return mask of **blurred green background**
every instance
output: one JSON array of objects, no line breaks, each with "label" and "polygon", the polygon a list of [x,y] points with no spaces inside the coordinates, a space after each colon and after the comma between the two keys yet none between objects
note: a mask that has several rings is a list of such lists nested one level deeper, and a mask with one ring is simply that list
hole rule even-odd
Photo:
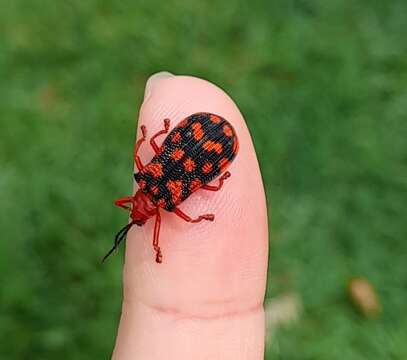
[{"label": "blurred green background", "polygon": [[[298,320],[276,330],[267,345],[266,359],[407,359],[407,144],[407,1],[383,1],[295,0],[263,1],[112,1],[0,0],[0,308],[0,359],[107,359],[112,350],[121,301],[121,256],[112,257],[108,265],[100,267],[100,258],[111,244],[114,232],[123,224],[124,214],[113,207],[111,201],[131,187],[130,169],[134,122],[148,75],[161,70],[207,78],[227,91],[241,108],[253,136],[267,192],[270,221],[270,269],[267,299],[289,293],[297,295],[303,305]],[[353,309],[346,296],[346,285],[353,276],[363,276],[374,286],[382,304],[382,313],[375,319],[366,319]]]}]

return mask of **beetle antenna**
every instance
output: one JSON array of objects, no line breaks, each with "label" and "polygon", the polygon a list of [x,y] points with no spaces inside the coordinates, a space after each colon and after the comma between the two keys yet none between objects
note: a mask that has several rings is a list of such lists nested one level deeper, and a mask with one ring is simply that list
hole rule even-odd
[{"label": "beetle antenna", "polygon": [[103,257],[102,262],[103,263],[117,248],[122,241],[126,238],[127,234],[130,229],[135,223],[134,220],[119,230],[115,237],[114,244],[113,246],[105,256]]}]

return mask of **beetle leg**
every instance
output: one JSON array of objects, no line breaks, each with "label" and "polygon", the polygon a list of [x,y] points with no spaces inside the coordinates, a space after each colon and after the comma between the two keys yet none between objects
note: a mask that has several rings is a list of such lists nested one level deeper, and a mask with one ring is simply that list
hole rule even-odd
[{"label": "beetle leg", "polygon": [[127,210],[131,210],[131,207],[127,205],[125,205],[133,202],[133,198],[128,196],[125,197],[121,198],[114,201],[115,205]]},{"label": "beetle leg", "polygon": [[201,215],[198,217],[194,219],[193,219],[178,208],[175,207],[172,211],[174,213],[185,221],[193,223],[197,223],[203,220],[213,221],[214,219],[214,215],[212,214],[207,214]]},{"label": "beetle leg", "polygon": [[226,171],[220,178],[218,184],[219,185],[205,185],[201,186],[201,190],[202,189],[210,191],[217,191],[221,189],[223,185],[225,179],[229,178],[231,175],[232,174],[228,171]]},{"label": "beetle leg", "polygon": [[152,147],[155,153],[158,154],[159,152],[159,146],[156,144],[155,139],[159,136],[168,133],[170,124],[170,119],[166,118],[165,120],[164,118],[164,129],[158,132],[154,135],[152,136],[150,140],[150,144]]},{"label": "beetle leg", "polygon": [[159,235],[161,222],[161,218],[158,208],[157,210],[154,228],[153,247],[153,248],[156,253],[156,261],[157,263],[161,263],[162,261],[162,255],[161,250],[159,246]]},{"label": "beetle leg", "polygon": [[145,126],[143,124],[140,128],[142,133],[142,137],[136,141],[134,148],[134,160],[137,167],[140,172],[143,168],[144,167],[138,154],[139,149],[141,145],[146,139],[147,131]]}]

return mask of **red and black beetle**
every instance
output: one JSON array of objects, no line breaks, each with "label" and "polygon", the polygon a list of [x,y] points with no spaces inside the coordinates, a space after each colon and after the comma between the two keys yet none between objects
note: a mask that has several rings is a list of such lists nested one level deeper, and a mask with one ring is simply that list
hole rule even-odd
[{"label": "red and black beetle", "polygon": [[[133,175],[140,189],[132,196],[124,197],[115,201],[116,205],[129,211],[131,221],[116,234],[114,245],[103,259],[103,261],[115,250],[133,225],[142,226],[150,218],[155,216],[153,247],[156,253],[156,262],[161,263],[162,255],[159,245],[159,235],[161,220],[160,209],[172,212],[187,222],[196,223],[203,220],[214,221],[214,214],[203,214],[196,218],[192,218],[180,210],[177,206],[194,192],[200,189],[212,191],[218,191],[222,187],[224,180],[230,177],[230,173],[224,171],[235,157],[238,150],[238,140],[235,132],[231,124],[220,116],[209,113],[201,112],[189,116],[181,121],[177,125],[167,136],[160,147],[156,144],[155,140],[158,136],[169,133],[170,119],[164,119],[164,128],[149,139],[155,155],[147,165],[143,165],[138,154],[140,146],[146,139],[147,132],[145,126],[141,125],[142,138],[136,141],[134,149],[134,159],[138,172]],[[217,185],[206,185],[212,180],[222,173]]]}]

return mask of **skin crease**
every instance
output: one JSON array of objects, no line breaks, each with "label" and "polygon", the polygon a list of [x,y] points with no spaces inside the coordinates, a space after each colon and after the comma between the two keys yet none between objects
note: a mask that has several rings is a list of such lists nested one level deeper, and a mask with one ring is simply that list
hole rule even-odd
[{"label": "skin crease", "polygon": [[[161,210],[162,219],[160,241],[164,262],[157,265],[151,244],[154,219],[150,219],[143,227],[134,226],[127,236],[124,271],[124,296],[121,318],[113,356],[114,360],[135,359],[139,360],[172,359],[251,360],[264,359],[264,322],[263,301],[266,281],[268,250],[268,231],[265,198],[259,167],[249,133],[243,118],[234,102],[219,88],[204,80],[187,76],[174,76],[169,73],[159,73],[152,76],[147,82],[144,101],[141,107],[138,124],[147,126],[147,139],[163,128],[163,118],[171,118],[170,130],[182,119],[194,113],[203,111],[221,115],[233,124],[239,139],[240,147],[237,156],[228,169],[232,174],[219,192],[199,190],[178,207],[192,217],[209,213],[215,214],[214,222],[205,221],[195,224],[188,223],[168,212]],[[143,164],[147,164],[154,154],[147,140],[141,147],[140,153]],[[156,140],[160,144],[165,139],[164,135]],[[211,184],[217,184],[216,178]]]}]

